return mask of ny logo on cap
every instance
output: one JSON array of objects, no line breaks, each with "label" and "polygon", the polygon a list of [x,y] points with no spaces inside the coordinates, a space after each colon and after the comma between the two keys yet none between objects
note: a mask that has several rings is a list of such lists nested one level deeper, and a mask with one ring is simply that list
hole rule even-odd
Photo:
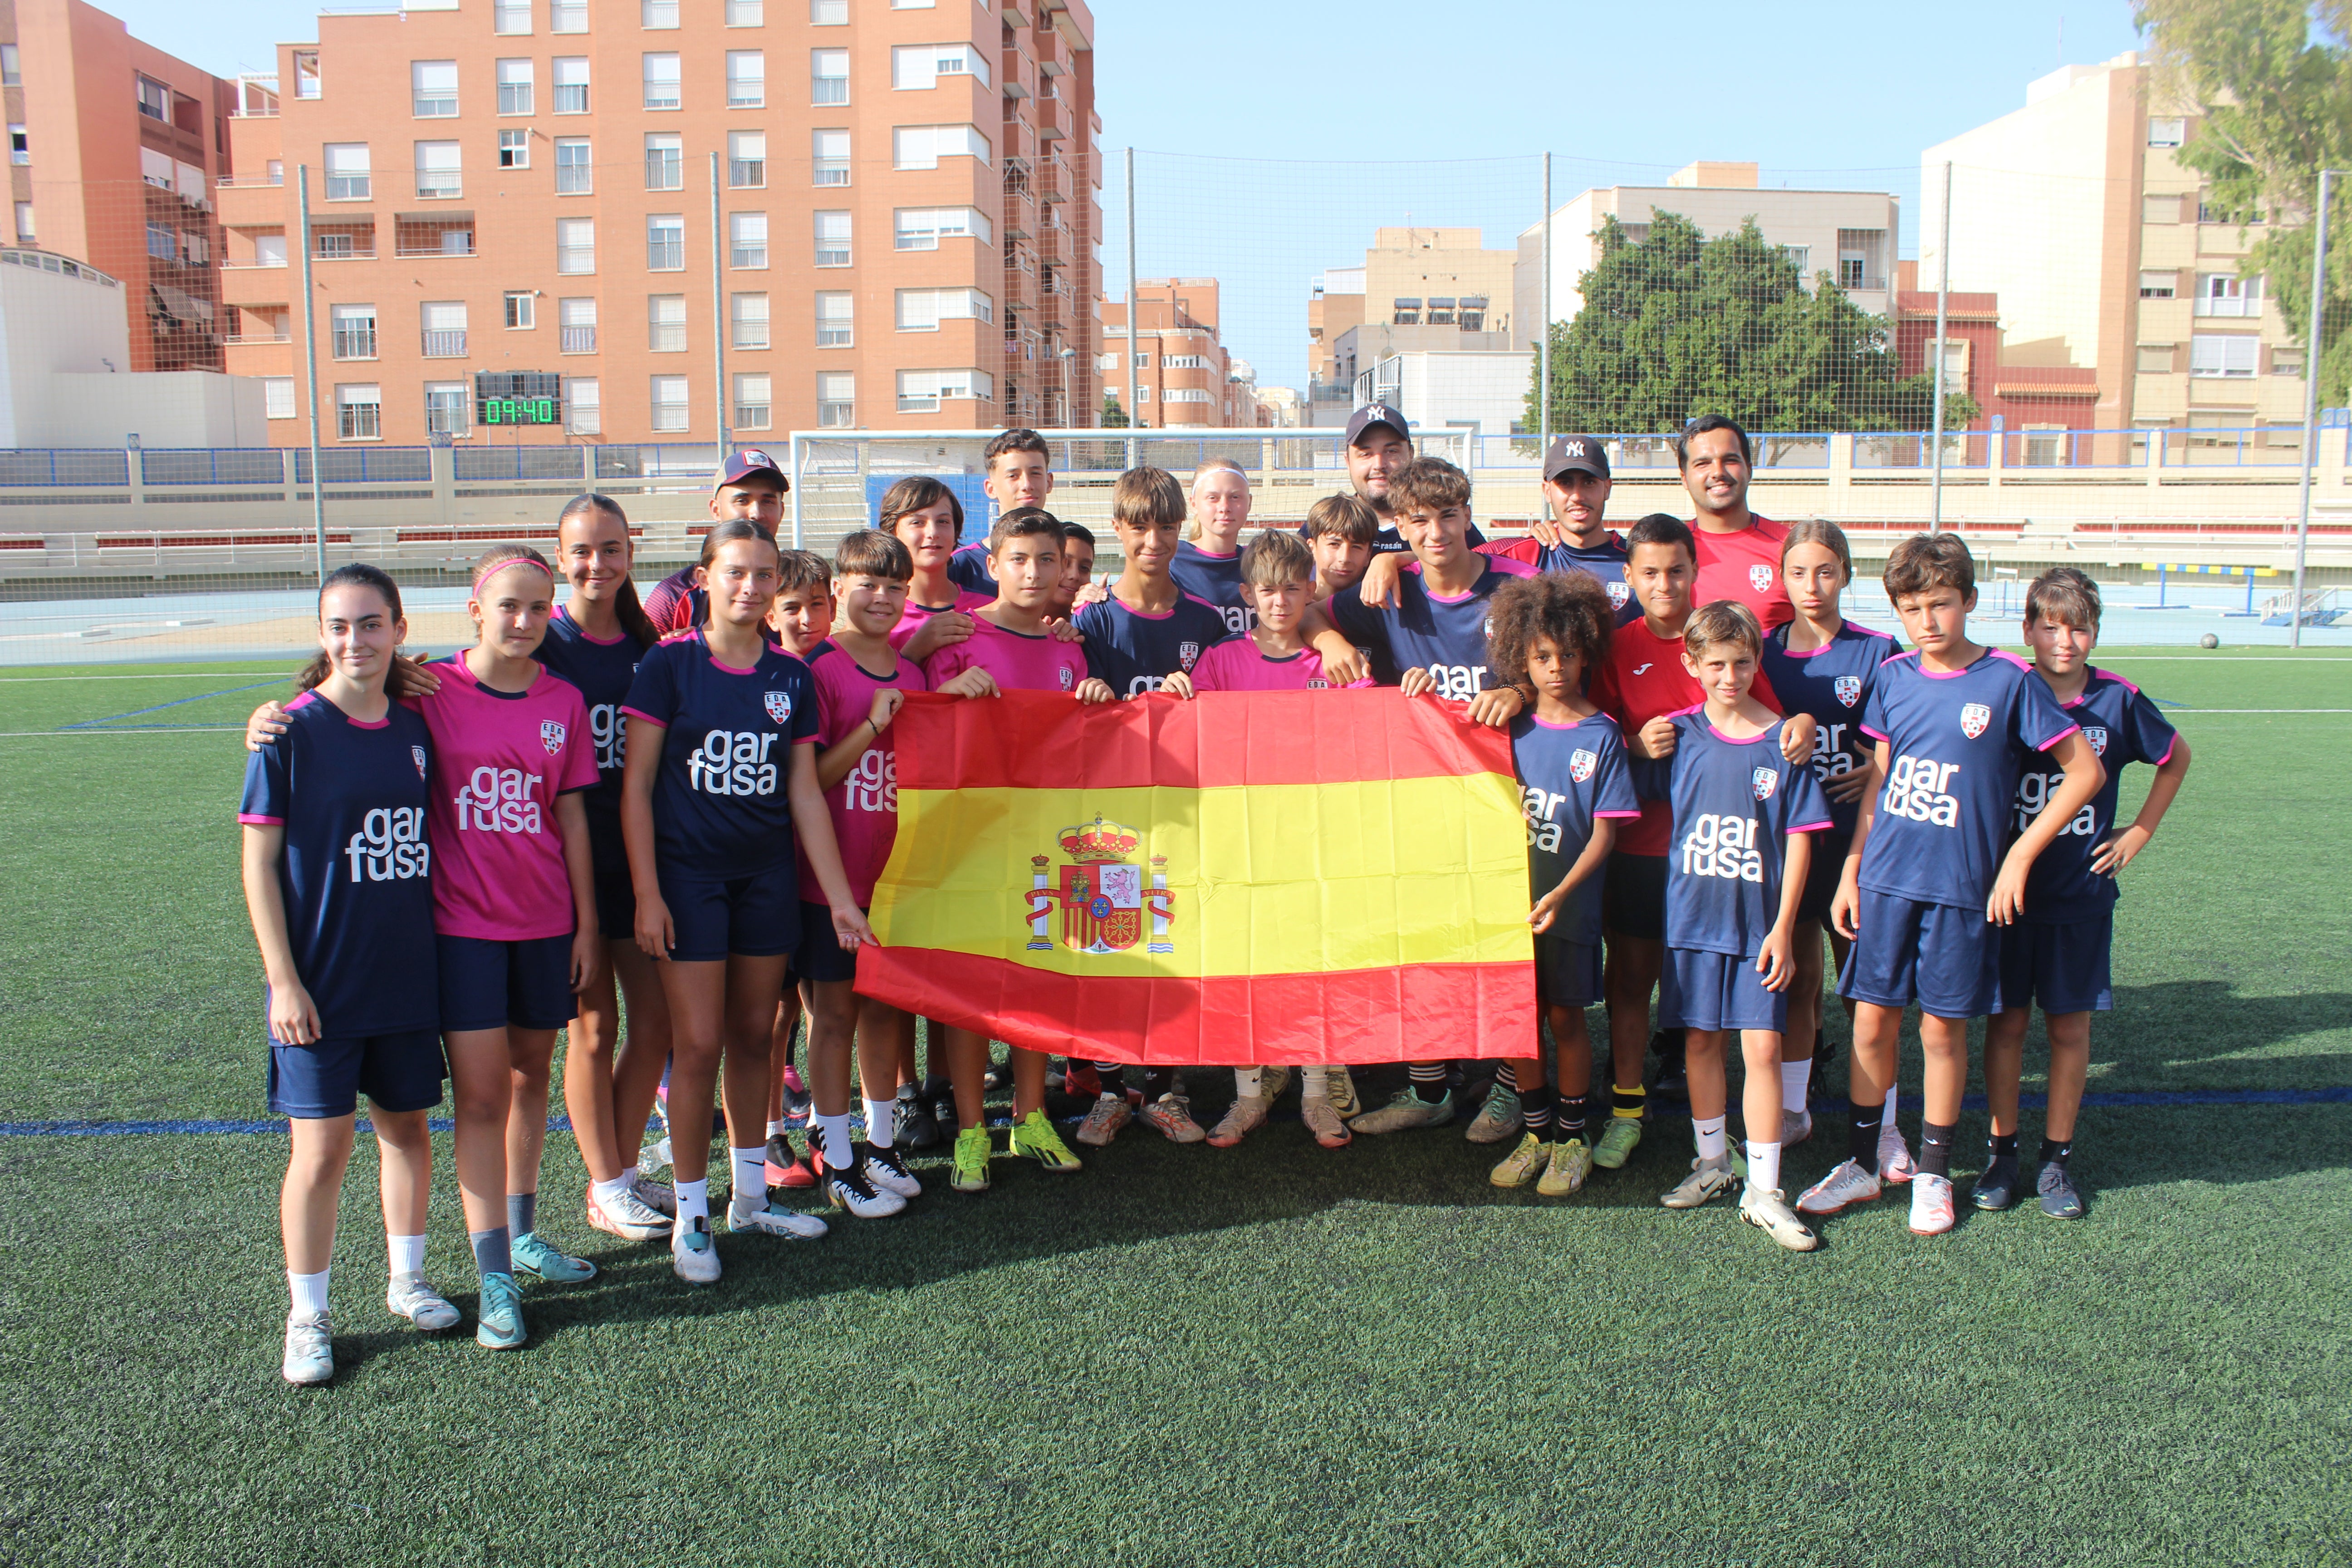
[{"label": "ny logo on cap", "polygon": [[1368,423],[1386,421],[1394,418],[1392,412],[1383,404],[1376,403],[1368,406],[1366,413]]},{"label": "ny logo on cap", "polygon": [[1571,458],[1581,458],[1585,456],[1584,442],[1580,441],[1569,441],[1565,447],[1565,455]]}]

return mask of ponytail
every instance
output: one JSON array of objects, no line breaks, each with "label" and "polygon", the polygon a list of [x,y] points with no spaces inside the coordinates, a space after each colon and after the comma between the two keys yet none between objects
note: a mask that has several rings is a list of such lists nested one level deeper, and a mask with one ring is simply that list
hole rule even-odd
[{"label": "ponytail", "polygon": [[[382,569],[368,563],[352,563],[336,569],[322,581],[318,598],[322,610],[325,591],[337,586],[360,586],[377,592],[395,622],[404,616],[401,595],[394,579]],[[320,685],[329,675],[331,664],[322,647],[294,678],[297,692],[309,692]],[[395,700],[408,693],[401,660],[396,656],[388,667],[385,688],[387,697]]]},{"label": "ponytail", "polygon": [[[662,636],[644,609],[632,576],[625,576],[614,596],[614,610],[625,633],[642,648],[651,647]],[[612,497],[597,492],[586,492],[573,498],[559,513],[558,529],[576,516],[598,514],[610,518],[620,524],[626,539],[628,522],[622,506]]]}]

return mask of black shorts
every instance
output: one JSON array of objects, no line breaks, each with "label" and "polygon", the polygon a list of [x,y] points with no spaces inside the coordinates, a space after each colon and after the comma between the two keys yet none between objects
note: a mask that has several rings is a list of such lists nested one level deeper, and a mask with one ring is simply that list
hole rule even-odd
[{"label": "black shorts", "polygon": [[1602,894],[1602,919],[1604,932],[1622,937],[1662,942],[1664,938],[1667,857],[1612,853],[1607,862]]},{"label": "black shorts", "polygon": [[1580,1009],[1600,1004],[1603,999],[1601,947],[1598,944],[1571,943],[1539,934],[1534,939],[1538,1000],[1541,1005]]},{"label": "black shorts", "polygon": [[1799,922],[1818,922],[1826,928],[1829,924],[1831,906],[1842,877],[1843,865],[1852,844],[1852,833],[1832,830],[1812,834],[1812,854],[1806,882],[1800,898],[1797,914]]},{"label": "black shorts", "polygon": [[614,863],[609,862],[599,845],[593,861],[593,893],[600,934],[607,942],[633,941],[635,936],[635,894],[625,854]]},{"label": "black shorts", "polygon": [[739,878],[713,879],[664,866],[659,868],[660,892],[672,918],[673,934],[672,960],[685,962],[716,962],[731,956],[765,957],[793,953],[800,939],[800,909],[797,868],[790,860],[766,871]]},{"label": "black shorts", "polygon": [[828,983],[855,980],[856,972],[856,952],[842,948],[833,927],[829,905],[803,900],[800,905],[800,940],[792,958],[789,984],[795,982]]}]

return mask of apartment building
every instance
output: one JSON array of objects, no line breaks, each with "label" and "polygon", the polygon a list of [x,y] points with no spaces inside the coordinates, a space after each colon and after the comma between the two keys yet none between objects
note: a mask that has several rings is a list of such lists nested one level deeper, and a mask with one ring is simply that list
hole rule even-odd
[{"label": "apartment building", "polygon": [[228,369],[266,377],[289,443],[302,433],[299,168],[308,166],[321,437],[333,442],[719,441],[800,428],[956,428],[1042,422],[1093,405],[1099,163],[1089,12],[1076,0],[459,0],[393,13],[320,16],[318,44],[280,46],[276,96],[233,119],[230,134],[243,176],[221,191],[225,300],[237,315]]},{"label": "apartment building", "polygon": [[224,328],[216,265],[222,242],[214,210],[215,184],[230,172],[227,121],[235,103],[232,85],[129,36],[122,21],[78,0],[18,0],[0,6],[0,91],[10,146],[11,220],[14,243],[84,261],[123,285],[131,310],[125,371],[222,370]]},{"label": "apartment building", "polygon": [[[1509,347],[1515,250],[1484,248],[1481,230],[1468,227],[1381,226],[1360,266],[1328,269],[1317,279],[1308,304],[1310,402],[1332,405],[1344,401],[1362,365],[1402,348],[1475,350]],[[1342,363],[1341,341],[1352,328],[1384,326],[1409,330],[1392,341],[1359,339],[1358,363]]]},{"label": "apartment building", "polygon": [[1127,301],[1106,301],[1102,307],[1103,353],[1098,365],[1102,385],[1137,426],[1159,428],[1251,428],[1262,424],[1254,373],[1245,361],[1230,358],[1219,336],[1219,280],[1208,278],[1138,279],[1139,321],[1130,335]]},{"label": "apartment building", "polygon": [[1923,152],[1923,212],[1918,284],[1932,291],[1943,265],[1940,208],[1950,167],[1950,288],[1998,295],[2005,365],[2085,371],[2095,384],[2095,428],[2200,429],[2263,430],[2265,444],[2299,445],[2305,355],[2259,275],[2241,276],[2244,256],[2266,227],[2214,221],[2202,177],[2177,158],[2200,121],[2197,106],[2173,102],[2136,52],[2095,65],[2063,67],[2029,84],[2024,107]]}]

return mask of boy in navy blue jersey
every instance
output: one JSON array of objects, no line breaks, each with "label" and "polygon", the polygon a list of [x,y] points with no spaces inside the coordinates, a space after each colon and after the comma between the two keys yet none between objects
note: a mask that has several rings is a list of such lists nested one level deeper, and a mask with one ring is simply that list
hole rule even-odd
[{"label": "boy in navy blue jersey", "polygon": [[[1991,1113],[1990,1161],[1974,1185],[1975,1206],[1993,1211],[2009,1207],[2019,1193],[2019,1092],[2024,1037],[2033,1005],[2042,1008],[2051,1059],[2045,1126],[2034,1184],[2042,1212],[2059,1219],[2079,1218],[2084,1208],[2068,1170],[2075,1120],[2088,1072],[2091,1015],[2111,1008],[2109,965],[2118,874],[2149,841],[2186,779],[2190,748],[2138,688],[2086,662],[2096,641],[2101,608],[2097,586],[2076,569],[2061,567],[2036,578],[2026,595],[2023,634],[2035,653],[2035,670],[2105,766],[2106,780],[2090,802],[2068,820],[2031,868],[2021,916],[2001,932],[2000,1009],[1988,1023],[1984,1074]],[[2061,784],[2063,776],[2031,764],[2019,779],[2014,824],[2022,832]],[[2122,769],[2130,763],[2152,764],[2158,771],[2136,820],[2118,833],[2116,826]]]},{"label": "boy in navy blue jersey", "polygon": [[1666,963],[1661,980],[1660,1023],[1685,1030],[1685,1061],[1696,1153],[1690,1174],[1661,1199],[1668,1208],[1694,1208],[1731,1189],[1736,1177],[1727,1142],[1726,1036],[1737,1032],[1746,1066],[1743,1106],[1748,1166],[1738,1215],[1791,1250],[1812,1250],[1817,1240],[1790,1209],[1780,1188],[1780,1058],[1798,904],[1816,835],[1830,825],[1830,809],[1808,762],[1790,762],[1780,750],[1784,721],[1752,695],[1764,637],[1752,610],[1727,599],[1700,607],[1686,621],[1682,663],[1705,693],[1701,706],[1671,715],[1676,742],[1665,760],[1643,769],[1654,795],[1663,784],[1674,818],[1665,884]]},{"label": "boy in navy blue jersey", "polygon": [[[1800,1198],[1799,1213],[1818,1216],[1879,1197],[1878,1131],[1905,1006],[1918,1004],[1926,1068],[1922,1140],[1909,1221],[1915,1234],[1941,1235],[1954,1224],[1950,1158],[1968,1066],[1967,1020],[1994,1012],[1999,1001],[2000,932],[2018,918],[2031,867],[2048,843],[2092,800],[2105,777],[2100,760],[2026,662],[1969,640],[1966,620],[1976,601],[1972,558],[1958,536],[1916,534],[1895,547],[1882,578],[1916,650],[1887,661],[1866,703],[1861,726],[1876,746],[1853,844],[1831,912],[1834,926],[1853,942],[1839,989],[1856,1003],[1850,1092],[1850,1157]],[[2064,775],[2031,824],[2011,841],[2012,800],[2028,760],[2044,752]]]}]

